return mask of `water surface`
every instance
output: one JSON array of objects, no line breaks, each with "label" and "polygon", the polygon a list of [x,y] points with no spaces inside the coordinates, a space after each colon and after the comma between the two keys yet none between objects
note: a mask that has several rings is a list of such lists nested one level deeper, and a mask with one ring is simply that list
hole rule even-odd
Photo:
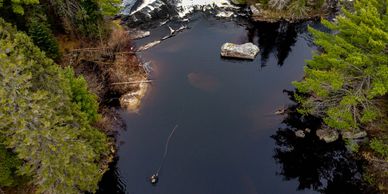
[{"label": "water surface", "polygon": [[[118,159],[104,179],[101,185],[100,193],[161,194],[227,194],[286,193],[332,193],[361,192],[352,182],[354,177],[358,176],[357,166],[352,166],[342,160],[343,146],[338,144],[327,146],[321,144],[311,136],[302,143],[293,136],[291,129],[304,126],[301,124],[293,124],[292,118],[273,115],[276,109],[293,104],[284,90],[293,90],[292,81],[302,79],[305,60],[310,59],[313,48],[306,28],[307,24],[318,25],[313,22],[298,24],[253,24],[239,25],[235,22],[227,22],[218,20],[203,14],[197,14],[187,30],[163,42],[159,45],[141,54],[143,60],[152,61],[153,67],[152,77],[154,81],[142,103],[139,113],[130,113],[123,110],[122,117],[127,125],[126,130],[119,133],[119,145]],[[249,41],[261,47],[261,53],[254,61],[246,61],[224,59],[220,58],[220,47],[224,42],[244,43]],[[154,187],[147,181],[147,177],[153,174],[159,166],[167,137],[175,124],[179,125],[171,141],[168,155],[161,171],[159,183]],[[138,45],[157,39],[169,32],[165,26],[152,31],[153,36],[137,42]],[[316,148],[307,148],[313,144],[320,145]],[[354,170],[343,173],[348,167]]]}]

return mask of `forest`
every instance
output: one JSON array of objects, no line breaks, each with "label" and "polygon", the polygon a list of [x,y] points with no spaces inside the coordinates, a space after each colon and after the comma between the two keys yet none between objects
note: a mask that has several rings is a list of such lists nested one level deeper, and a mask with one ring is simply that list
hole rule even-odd
[{"label": "forest", "polygon": [[[119,115],[108,106],[112,96],[123,95],[135,88],[124,84],[136,77],[143,81],[147,75],[139,65],[140,61],[132,49],[131,34],[120,19],[120,13],[124,8],[122,0],[0,0],[0,193],[51,193],[56,194],[97,193],[101,181],[116,153],[116,140],[111,128],[124,128],[124,121],[114,121]],[[296,42],[297,30],[284,27],[284,23],[300,23],[311,20],[319,21],[324,30],[309,26],[308,33],[313,39],[312,59],[307,60],[303,68],[303,77],[287,84],[294,89],[291,96],[296,104],[296,111],[289,114],[298,114],[300,120],[314,118],[319,125],[316,135],[327,143],[342,141],[354,158],[365,162],[362,168],[362,180],[382,193],[388,192],[388,6],[388,0],[361,0],[349,1],[315,0],[232,0],[235,6],[249,9],[249,21],[262,22],[269,26],[277,22],[285,28],[275,28],[274,41],[287,40],[287,33],[293,32],[293,38],[285,56],[277,56],[279,68],[288,63],[287,58]],[[214,92],[205,82],[215,88],[223,86],[215,78],[191,72],[188,77],[190,83],[206,90],[203,95]],[[261,62],[271,61],[274,44],[283,45],[270,42],[268,48],[258,45],[262,51]],[[168,23],[172,38],[179,37]],[[250,33],[255,33],[256,28],[249,25]],[[259,37],[258,44],[264,44],[266,40]],[[218,59],[221,63],[238,62]],[[172,47],[165,52],[179,52]],[[333,10],[336,17],[327,17]],[[198,57],[198,63],[205,61]],[[253,34],[249,41],[255,40]],[[196,116],[189,116],[189,121]],[[171,14],[168,19],[176,17]],[[240,22],[244,25],[249,22]]]}]

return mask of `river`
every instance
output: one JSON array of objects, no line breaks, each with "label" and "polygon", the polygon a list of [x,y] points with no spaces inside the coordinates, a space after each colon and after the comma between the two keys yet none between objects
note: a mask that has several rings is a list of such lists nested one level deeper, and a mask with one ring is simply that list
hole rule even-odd
[{"label": "river", "polygon": [[[127,126],[125,131],[121,131],[118,136],[119,147],[117,159],[103,179],[98,193],[159,194],[259,194],[328,193],[364,193],[361,180],[362,173],[358,162],[350,160],[344,145],[340,142],[325,144],[319,141],[313,134],[318,122],[303,120],[296,113],[280,116],[273,114],[277,109],[294,105],[287,92],[294,89],[291,82],[302,79],[305,60],[311,59],[314,48],[306,26],[320,27],[319,22],[305,22],[298,24],[279,23],[275,24],[255,23],[221,20],[205,14],[194,14],[189,24],[189,29],[140,54],[143,61],[152,61],[151,86],[142,102],[140,110],[135,114],[121,109],[121,115]],[[242,43],[252,42],[260,47],[261,51],[253,62],[220,58],[220,46],[226,42]],[[162,158],[165,142],[175,125],[179,125],[169,145],[169,151],[160,175],[159,183],[153,186],[146,179],[158,169]],[[167,25],[151,30],[151,36],[135,42],[137,46],[158,39],[168,33],[168,29]],[[295,137],[294,130],[310,127],[313,131],[303,139]]]}]

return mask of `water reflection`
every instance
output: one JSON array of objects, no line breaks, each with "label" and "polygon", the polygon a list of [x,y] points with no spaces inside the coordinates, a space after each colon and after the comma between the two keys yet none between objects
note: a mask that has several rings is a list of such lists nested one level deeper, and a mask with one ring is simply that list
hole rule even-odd
[{"label": "water reflection", "polygon": [[[350,193],[354,194],[361,193],[375,193],[362,182],[362,173],[361,163],[352,157],[347,151],[343,143],[339,141],[329,144],[324,143],[315,136],[315,131],[319,126],[320,121],[314,118],[304,118],[296,112],[296,107],[294,106],[284,120],[285,127],[278,129],[275,135],[272,136],[276,143],[274,159],[281,165],[279,175],[283,176],[285,180],[289,180],[296,179],[299,183],[298,190],[311,189],[324,193]],[[299,129],[303,130],[307,128],[311,129],[311,132],[306,134],[306,138],[299,138],[295,136],[295,131]]]},{"label": "water reflection", "polygon": [[109,168],[110,168],[104,175],[99,185],[99,190],[95,193],[98,194],[125,194],[126,188],[125,183],[122,182],[121,177],[119,171],[119,169],[117,169],[117,164],[118,158],[117,158],[110,164]]},{"label": "water reflection", "polygon": [[297,41],[298,37],[302,36],[305,39],[312,45],[312,39],[309,33],[306,33],[309,24],[315,28],[322,28],[318,21],[308,21],[310,22],[294,23],[281,22],[275,23],[265,23],[261,22],[252,24],[251,26],[247,28],[247,37],[248,41],[256,44],[260,46],[261,62],[262,67],[266,66],[268,59],[272,53],[277,59],[277,63],[279,66],[283,66],[284,62],[287,58],[293,47]]}]

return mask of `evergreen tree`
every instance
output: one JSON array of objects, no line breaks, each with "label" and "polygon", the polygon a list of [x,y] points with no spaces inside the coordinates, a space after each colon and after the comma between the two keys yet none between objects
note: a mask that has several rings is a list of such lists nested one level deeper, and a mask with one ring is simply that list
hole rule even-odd
[{"label": "evergreen tree", "polygon": [[368,123],[377,119],[381,116],[379,109],[376,105],[375,100],[380,97],[386,95],[388,91],[388,31],[387,0],[357,0],[354,5],[354,11],[343,10],[344,16],[338,16],[336,22],[332,23],[325,20],[323,22],[334,33],[327,33],[309,29],[315,38],[315,43],[321,48],[322,52],[316,53],[305,68],[305,80],[298,82],[293,82],[297,89],[302,94],[296,95],[296,99],[300,102],[302,106],[299,110],[301,113],[319,116],[324,118],[324,123],[329,127],[342,130],[356,130]]},{"label": "evergreen tree", "polygon": [[[95,191],[102,175],[99,168],[98,162],[102,154],[107,152],[107,140],[105,134],[90,126],[90,120],[87,112],[82,111],[82,105],[73,103],[72,85],[66,77],[65,70],[54,64],[52,60],[47,58],[32,42],[30,38],[23,33],[18,32],[11,26],[0,19],[0,134],[4,137],[4,141],[0,142],[15,153],[19,159],[24,161],[18,169],[18,174],[29,176],[37,187],[37,193],[80,193],[84,191]],[[77,99],[78,102],[90,101],[90,99]],[[87,106],[91,108],[97,108],[94,106]]]},{"label": "evergreen tree", "polygon": [[0,0],[0,8],[3,8],[1,7],[6,6],[6,8],[11,8],[15,13],[23,15],[24,13],[24,7],[22,6],[38,4],[39,2],[39,0]]}]

